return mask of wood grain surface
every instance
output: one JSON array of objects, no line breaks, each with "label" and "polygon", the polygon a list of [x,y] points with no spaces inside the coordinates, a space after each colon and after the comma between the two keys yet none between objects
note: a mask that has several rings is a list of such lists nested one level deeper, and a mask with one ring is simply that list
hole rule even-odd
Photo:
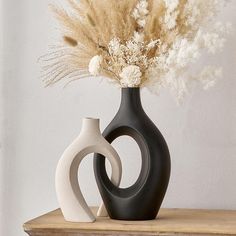
[{"label": "wood grain surface", "polygon": [[[216,210],[205,210],[183,209],[161,209],[158,217],[156,220],[146,221],[122,221],[114,220],[104,217],[97,218],[95,223],[73,223],[65,221],[61,213],[60,208],[30,221],[23,225],[24,230],[31,236],[76,236],[89,235],[94,236],[109,235],[116,236],[151,235],[155,236],[162,235],[168,236],[185,235],[191,236],[198,235],[204,236],[217,235],[221,236],[230,235],[236,235],[236,211]],[[98,208],[92,208],[95,213]]]}]

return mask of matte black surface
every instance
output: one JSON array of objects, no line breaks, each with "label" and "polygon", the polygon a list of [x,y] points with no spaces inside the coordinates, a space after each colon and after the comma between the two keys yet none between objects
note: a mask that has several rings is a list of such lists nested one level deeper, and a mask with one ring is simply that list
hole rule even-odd
[{"label": "matte black surface", "polygon": [[[95,175],[99,190],[109,215],[112,219],[127,220],[150,220],[156,218],[166,192],[169,181],[170,173],[170,157],[167,145],[161,133],[145,113],[142,107],[140,97],[140,88],[122,88],[122,94],[121,105],[115,117],[105,130],[103,134],[106,139],[110,143],[120,136],[127,135],[131,137],[136,141],[140,148],[142,157],[142,165],[140,174],[136,182],[131,187],[123,189],[115,186],[112,184],[107,175],[105,167],[105,158],[99,154],[95,154],[94,159],[94,167]],[[129,167],[132,171],[132,166]]]}]

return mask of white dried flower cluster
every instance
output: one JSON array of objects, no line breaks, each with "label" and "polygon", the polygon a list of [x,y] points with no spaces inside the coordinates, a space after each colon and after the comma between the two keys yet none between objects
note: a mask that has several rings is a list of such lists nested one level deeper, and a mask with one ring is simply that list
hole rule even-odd
[{"label": "white dried flower cluster", "polygon": [[139,86],[141,82],[141,78],[142,74],[139,67],[134,65],[130,65],[125,67],[124,67],[120,75],[121,79],[121,83],[122,87],[137,87]]},{"label": "white dried flower cluster", "polygon": [[[149,10],[149,5],[147,0],[139,0],[131,15],[138,26],[129,40],[125,41],[118,37],[112,38],[107,46],[107,54],[104,59],[99,55],[92,58],[89,66],[89,70],[92,75],[98,75],[102,72],[101,64],[105,63],[106,72],[109,72],[122,87],[147,87],[152,91],[157,93],[163,88],[168,89],[174,94],[178,101],[181,101],[187,93],[192,83],[197,81],[201,83],[204,89],[208,89],[215,84],[217,77],[221,77],[222,69],[208,65],[199,72],[194,72],[199,76],[192,76],[189,72],[204,53],[215,54],[223,48],[226,42],[226,35],[230,32],[232,27],[229,23],[224,24],[220,22],[214,23],[214,18],[219,10],[224,6],[226,0],[190,0],[186,1],[174,0],[160,0],[160,5],[162,10],[157,13],[161,16],[150,16],[154,11]],[[155,31],[156,26],[158,29],[157,33],[151,33]]]},{"label": "white dried flower cluster", "polygon": [[[149,79],[145,85],[152,91],[157,92],[162,88],[170,89],[180,103],[184,97],[187,93],[191,83],[198,79],[193,79],[192,75],[188,73],[189,69],[201,56],[203,49],[207,49],[208,52],[213,54],[222,48],[225,42],[225,38],[223,36],[220,32],[210,32],[204,33],[200,28],[195,37],[191,40],[183,37],[176,38],[172,46],[168,51],[155,58],[155,62],[148,68],[148,75]],[[215,80],[221,75],[221,68],[214,67],[208,65],[199,73],[199,77],[198,81],[202,82],[204,89],[207,89],[211,87],[215,84]]]},{"label": "white dried flower cluster", "polygon": [[148,54],[154,49],[154,50],[159,47],[160,41],[158,40],[151,40],[150,42],[144,43],[142,33],[135,32],[133,37],[123,45],[118,38],[112,39],[108,47],[111,60],[108,61],[108,71],[117,71],[120,79],[120,83],[122,87],[137,87],[141,85],[141,79],[145,77],[145,73],[147,70],[150,64],[152,64],[153,58],[148,58]]}]

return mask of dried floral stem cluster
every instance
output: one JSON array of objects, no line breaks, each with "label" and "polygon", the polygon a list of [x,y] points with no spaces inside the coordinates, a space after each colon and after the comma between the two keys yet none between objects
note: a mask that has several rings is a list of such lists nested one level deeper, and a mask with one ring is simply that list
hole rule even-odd
[{"label": "dried floral stem cluster", "polygon": [[214,19],[219,10],[224,7],[226,0],[118,0],[81,0],[77,2],[73,0],[68,0],[70,11],[68,12],[61,8],[53,7],[55,13],[62,26],[63,38],[62,45],[56,48],[43,59],[47,61],[46,68],[46,84],[51,85],[65,77],[73,80],[91,76],[103,76],[123,87],[148,87],[151,91],[158,92],[162,88],[169,88],[180,101],[186,93],[191,82],[200,81],[205,89],[214,85],[216,77],[220,76],[222,70],[208,65],[196,76],[189,75],[189,69],[200,57],[204,51],[214,54],[224,46],[226,33],[230,31],[230,24],[215,23]]}]

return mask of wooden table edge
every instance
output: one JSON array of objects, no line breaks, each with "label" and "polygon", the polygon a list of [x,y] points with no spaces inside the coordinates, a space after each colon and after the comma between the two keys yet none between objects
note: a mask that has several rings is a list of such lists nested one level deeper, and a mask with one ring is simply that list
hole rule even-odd
[{"label": "wooden table edge", "polygon": [[[210,230],[206,230],[206,229],[198,231],[190,230],[179,229],[174,230],[173,228],[169,230],[164,230],[160,229],[159,231],[155,230],[141,231],[130,230],[122,229],[112,229],[108,228],[107,230],[103,229],[88,229],[83,227],[71,229],[71,226],[65,227],[67,226],[59,227],[51,226],[43,227],[40,225],[33,223],[35,221],[49,214],[52,214],[56,212],[61,209],[57,209],[42,215],[24,223],[23,226],[24,231],[28,233],[33,232],[42,232],[46,231],[57,232],[66,232],[86,234],[98,234],[102,235],[116,233],[116,234],[121,233],[129,235],[135,234],[136,235],[179,235],[184,234],[190,236],[204,235],[208,236],[212,235],[221,236],[233,235],[236,236],[236,232],[225,232],[225,230],[218,230],[214,231]],[[214,210],[204,209],[191,209],[167,208],[169,209],[162,208],[162,210],[171,210],[176,211],[180,210],[185,211],[209,212],[234,213],[236,214],[236,210],[226,210],[218,209]],[[118,221],[116,222],[123,223],[127,222],[132,224],[132,221]],[[89,224],[95,224],[93,223],[86,223]]]}]

